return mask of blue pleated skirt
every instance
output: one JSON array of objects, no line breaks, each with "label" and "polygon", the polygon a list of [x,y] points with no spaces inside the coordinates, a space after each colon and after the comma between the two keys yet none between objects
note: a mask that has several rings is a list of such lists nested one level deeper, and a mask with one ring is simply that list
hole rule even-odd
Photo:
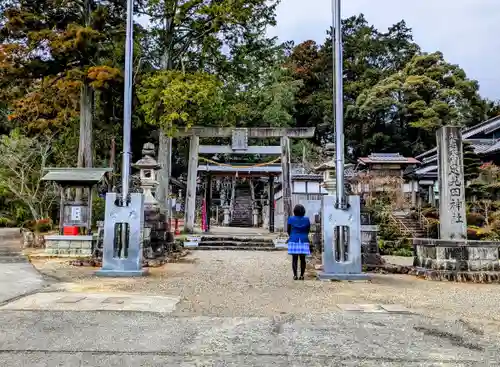
[{"label": "blue pleated skirt", "polygon": [[288,254],[293,255],[302,254],[306,255],[310,255],[310,245],[308,242],[304,242],[298,241],[300,242],[288,242]]}]

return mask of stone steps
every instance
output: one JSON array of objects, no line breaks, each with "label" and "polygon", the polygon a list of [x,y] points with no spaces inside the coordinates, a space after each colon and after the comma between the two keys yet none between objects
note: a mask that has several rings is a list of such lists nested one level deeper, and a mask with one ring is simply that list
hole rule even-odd
[{"label": "stone steps", "polygon": [[203,242],[207,241],[228,242],[226,241],[233,242],[264,242],[272,245],[272,238],[259,236],[245,235],[238,236],[232,235],[225,236],[215,235],[210,236],[202,235],[200,240]]},{"label": "stone steps", "polygon": [[230,227],[241,227],[248,228],[253,226],[252,207],[252,203],[250,187],[246,184],[242,184],[242,185],[236,188],[233,210],[232,216],[231,218]]},{"label": "stone steps", "polygon": [[257,246],[259,247],[249,246],[208,246],[200,245],[197,247],[191,249],[200,250],[224,250],[229,251],[227,250],[240,251],[283,251],[287,249],[281,248],[272,247],[264,246]]},{"label": "stone steps", "polygon": [[274,244],[272,242],[262,241],[250,241],[246,242],[240,241],[203,241],[199,244],[205,246],[215,246],[219,247],[223,246],[234,247],[238,246],[243,247],[274,247]]},{"label": "stone steps", "polygon": [[271,251],[284,250],[281,248],[275,248],[272,238],[264,238],[257,236],[243,236],[202,236],[198,246],[191,249],[196,250],[231,250],[254,251]]},{"label": "stone steps", "polygon": [[411,233],[412,237],[417,238],[423,238],[427,237],[427,231],[423,228],[421,226],[419,221],[415,219],[411,218],[407,216],[395,215],[394,217],[400,222],[404,225],[402,225],[398,223],[402,232],[406,229]]},{"label": "stone steps", "polygon": [[247,222],[249,221],[234,221],[230,223],[230,227],[250,228],[251,228],[254,226],[250,223]]}]

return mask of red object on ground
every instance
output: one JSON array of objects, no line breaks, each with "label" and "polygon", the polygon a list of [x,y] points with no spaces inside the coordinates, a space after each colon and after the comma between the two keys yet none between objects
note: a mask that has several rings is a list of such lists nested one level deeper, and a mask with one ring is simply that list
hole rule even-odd
[{"label": "red object on ground", "polygon": [[63,229],[63,234],[66,235],[78,235],[79,233],[79,227],[75,226],[65,226]]},{"label": "red object on ground", "polygon": [[174,234],[176,235],[180,235],[181,234],[179,226],[179,221],[177,217],[175,220],[175,230]]},{"label": "red object on ground", "polygon": [[208,230],[207,226],[206,203],[205,199],[203,199],[202,202],[202,210],[201,214],[202,218],[201,223],[201,228],[203,232],[207,232]]}]

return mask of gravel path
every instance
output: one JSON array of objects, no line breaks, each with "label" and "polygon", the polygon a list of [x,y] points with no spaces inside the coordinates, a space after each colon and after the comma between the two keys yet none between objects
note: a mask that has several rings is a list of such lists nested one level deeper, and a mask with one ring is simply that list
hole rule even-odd
[{"label": "gravel path", "polygon": [[374,275],[370,282],[322,282],[312,279],[301,281],[293,281],[289,256],[284,252],[195,251],[180,263],[168,264],[161,268],[152,269],[149,277],[137,279],[105,279],[92,276],[94,270],[80,267],[72,267],[61,262],[49,261],[39,261],[34,263],[41,271],[68,280],[60,287],[70,291],[116,291],[163,295],[176,295],[181,297],[181,301],[175,312],[176,315],[231,316],[271,316],[282,313],[306,314],[338,312],[336,304],[401,304],[415,312],[431,316],[475,322],[489,323],[496,328],[500,321],[500,314],[495,311],[500,303],[499,285],[468,284],[424,281],[408,275]]}]

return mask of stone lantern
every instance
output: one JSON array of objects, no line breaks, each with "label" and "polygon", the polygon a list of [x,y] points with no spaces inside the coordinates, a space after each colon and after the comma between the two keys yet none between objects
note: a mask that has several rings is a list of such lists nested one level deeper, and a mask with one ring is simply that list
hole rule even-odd
[{"label": "stone lantern", "polygon": [[323,186],[329,195],[335,195],[336,189],[336,177],[335,168],[336,164],[335,159],[335,144],[331,143],[325,144],[325,150],[328,160],[324,163],[315,168],[315,171],[323,173]]},{"label": "stone lantern", "polygon": [[155,209],[159,207],[159,203],[153,195],[152,192],[155,190],[159,183],[157,180],[157,170],[161,167],[153,157],[155,153],[155,146],[151,143],[147,143],[143,145],[142,153],[143,157],[132,166],[140,170],[139,174],[144,197],[144,206],[145,210]]}]

